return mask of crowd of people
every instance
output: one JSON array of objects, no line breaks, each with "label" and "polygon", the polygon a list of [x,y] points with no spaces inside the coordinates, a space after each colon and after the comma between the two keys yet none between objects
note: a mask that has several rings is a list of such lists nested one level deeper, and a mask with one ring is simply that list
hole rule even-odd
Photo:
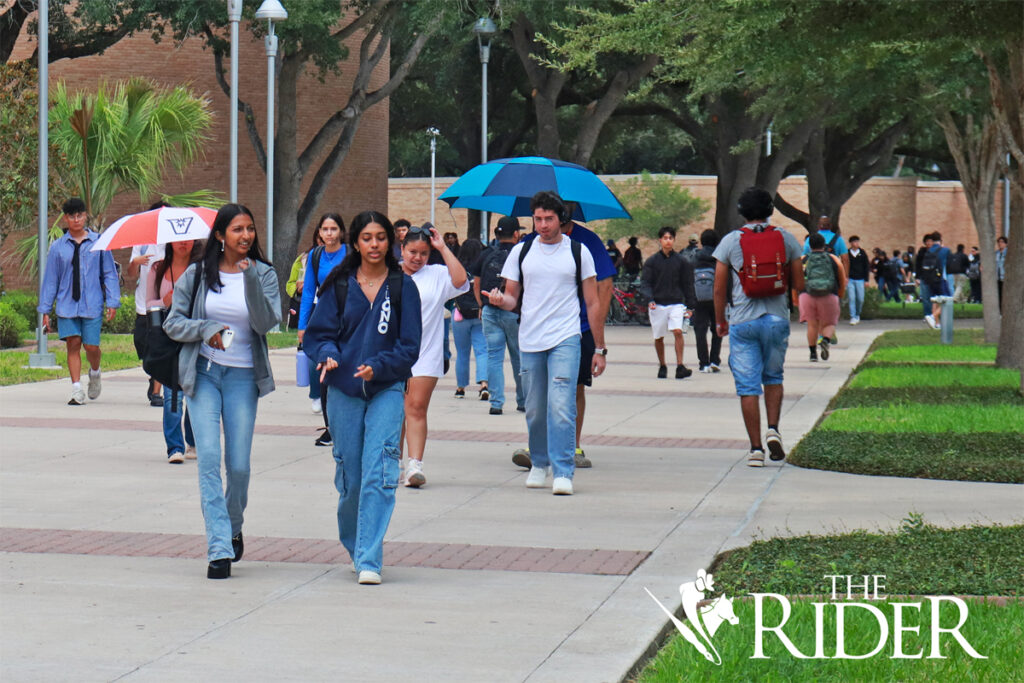
[{"label": "crowd of people", "polygon": [[[478,399],[489,403],[489,415],[503,415],[506,400],[505,353],[513,370],[515,409],[525,414],[529,443],[511,456],[526,472],[525,487],[573,495],[575,470],[593,466],[580,444],[586,408],[586,389],[607,367],[604,327],[616,274],[639,278],[648,303],[659,378],[668,378],[665,338],[672,337],[676,380],[694,374],[684,363],[683,329],[688,319],[695,334],[699,373],[722,372],[722,339],[731,334],[728,361],[749,439],[748,465],[786,458],[780,428],[784,362],[790,334],[790,304],[796,307],[806,328],[810,362],[828,361],[845,293],[853,326],[859,322],[870,277],[891,300],[919,287],[924,320],[937,327],[941,312],[933,297],[961,295],[980,301],[978,249],[949,251],[938,232],[926,235],[922,248],[866,255],[856,234],[845,241],[826,216],[803,244],[770,223],[772,196],[756,186],[742,193],[737,206],[746,223],[724,237],[708,229],[675,251],[676,229],[668,225],[658,232],[659,250],[644,261],[635,237],[624,253],[572,219],[574,207],[550,191],[532,197],[529,234],[514,216],[499,219],[490,245],[401,219],[394,222],[375,210],[359,213],[347,228],[340,214],[326,213],[317,221],[310,246],[294,260],[288,283],[288,326],[297,329],[304,364],[297,379],[309,385],[310,408],[325,420],[315,445],[333,448],[339,536],[361,584],[380,584],[384,541],[399,485],[419,489],[427,484],[423,463],[428,433],[428,408],[439,379],[449,371],[449,337],[454,333],[456,398],[466,399],[473,356]],[[248,496],[252,442],[259,399],[275,389],[266,335],[282,321],[277,273],[262,252],[253,215],[244,205],[226,204],[217,213],[207,240],[134,247],[126,273],[137,280],[135,344],[144,359],[157,332],[180,344],[174,386],[150,379],[146,400],[161,409],[168,463],[197,459],[200,497],[207,537],[207,577],[227,578],[244,553],[243,522]],[[121,303],[117,272],[109,251],[92,251],[98,233],[87,229],[84,203],[72,198],[63,207],[66,235],[52,244],[38,304],[46,325],[55,306],[57,332],[67,346],[72,406],[99,398],[101,391],[100,325]],[[1005,277],[1005,237],[993,259],[1000,285]],[[87,395],[82,387],[80,351],[84,346],[90,367]],[[767,431],[761,432],[760,397],[764,397]]]}]

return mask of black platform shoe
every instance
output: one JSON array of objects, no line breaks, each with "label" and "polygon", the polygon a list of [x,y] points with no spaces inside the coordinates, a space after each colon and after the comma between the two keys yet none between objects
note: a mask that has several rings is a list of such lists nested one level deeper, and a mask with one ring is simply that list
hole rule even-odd
[{"label": "black platform shoe", "polygon": [[244,545],[242,532],[239,532],[236,536],[232,537],[232,545],[234,552],[234,557],[232,561],[236,562],[242,559],[244,551]]},{"label": "black platform shoe", "polygon": [[208,566],[207,579],[225,579],[230,577],[231,573],[231,561],[228,557],[210,562]]}]

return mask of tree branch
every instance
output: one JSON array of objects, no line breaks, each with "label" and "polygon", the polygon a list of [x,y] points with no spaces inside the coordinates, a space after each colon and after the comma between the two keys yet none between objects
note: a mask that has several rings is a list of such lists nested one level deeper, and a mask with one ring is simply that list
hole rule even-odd
[{"label": "tree branch", "polygon": [[[238,103],[238,111],[243,113],[249,138],[256,153],[258,162],[262,170],[266,171],[266,153],[258,130],[256,126],[254,110],[250,104],[239,98]],[[223,64],[223,53],[214,47],[213,52],[215,67],[215,77],[225,95],[230,98],[230,87],[225,78]],[[212,31],[208,25],[204,25],[203,31],[209,39],[213,38]]]},{"label": "tree branch", "polygon": [[0,64],[7,64],[20,35],[23,25],[34,8],[30,7],[31,3],[16,0],[0,17]]}]

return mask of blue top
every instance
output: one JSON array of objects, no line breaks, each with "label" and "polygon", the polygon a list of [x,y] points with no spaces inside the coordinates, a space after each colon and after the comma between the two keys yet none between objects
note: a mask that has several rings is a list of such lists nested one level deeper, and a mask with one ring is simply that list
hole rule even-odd
[{"label": "blue top", "polygon": [[[91,251],[100,234],[88,229],[79,249],[80,277],[80,298],[77,302],[72,299],[72,261],[75,247],[73,238],[67,233],[52,243],[49,249],[44,275],[41,285],[37,311],[49,315],[56,300],[56,316],[64,318],[96,318],[102,316],[104,306],[115,309],[120,306],[120,291],[117,271],[111,251]],[[100,262],[103,258],[103,283],[100,282]]]},{"label": "blue top", "polygon": [[[834,253],[838,256],[848,253],[848,249],[842,236],[839,236],[836,240],[834,247]],[[830,230],[819,230],[818,233],[822,235],[825,240],[826,248],[836,234]],[[805,255],[810,254],[809,236],[804,240],[803,253]]]},{"label": "blue top", "polygon": [[[597,282],[613,277],[617,274],[617,270],[601,238],[594,232],[574,222],[572,229],[568,236],[573,240],[577,241],[587,248],[594,260]],[[581,319],[581,332],[587,332],[590,328],[585,301],[581,297],[580,301]],[[536,237],[535,231],[525,236],[522,241],[532,239]]]},{"label": "blue top", "polygon": [[[420,298],[417,287],[409,276],[403,275],[400,326],[391,324],[391,295],[387,281],[380,287],[372,307],[354,276],[350,274],[343,316],[339,316],[334,287],[327,287],[313,312],[303,338],[303,351],[316,365],[332,357],[338,362],[338,368],[327,373],[325,382],[356,398],[370,399],[377,393],[395,383],[410,378],[412,367],[418,358],[422,331]],[[373,379],[367,382],[353,376],[360,365],[369,365],[374,371]]]},{"label": "blue top", "polygon": [[298,330],[304,330],[307,324],[314,305],[318,285],[323,283],[333,268],[340,264],[347,252],[347,245],[342,244],[340,249],[332,253],[324,249],[321,253],[318,273],[313,273],[313,249],[308,253],[299,316]]},{"label": "blue top", "polygon": [[928,249],[931,251],[938,251],[939,269],[942,273],[943,277],[947,275],[946,271],[947,259],[951,252],[950,249],[940,244],[934,244]]}]

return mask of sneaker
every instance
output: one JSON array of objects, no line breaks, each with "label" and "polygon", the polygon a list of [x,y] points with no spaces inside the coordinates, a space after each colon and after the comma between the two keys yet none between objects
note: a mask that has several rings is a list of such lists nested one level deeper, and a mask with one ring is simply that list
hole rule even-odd
[{"label": "sneaker", "polygon": [[818,360],[816,349],[812,348],[809,351],[809,361],[812,362],[817,362]]},{"label": "sneaker", "polygon": [[763,450],[755,449],[751,449],[748,454],[748,466],[753,467],[764,467],[764,454]]},{"label": "sneaker", "polygon": [[195,446],[187,446],[185,453],[185,458],[188,460],[193,460],[197,459],[197,454]]},{"label": "sneaker", "polygon": [[418,488],[426,483],[425,476],[422,471],[422,462],[418,460],[409,459],[406,472],[405,487]]},{"label": "sneaker", "polygon": [[455,398],[464,398],[465,396],[465,389],[460,387],[456,389],[454,394]]},{"label": "sneaker", "polygon": [[821,360],[826,361],[829,359],[830,353],[829,349],[830,341],[828,338],[820,337],[818,343],[820,350],[820,356]]},{"label": "sneaker", "polygon": [[102,388],[101,375],[100,371],[94,372],[90,370],[89,375],[88,398],[91,400],[95,400],[100,396]]},{"label": "sneaker", "polygon": [[573,495],[573,484],[571,479],[566,477],[557,477],[553,480],[552,491],[553,495]]},{"label": "sneaker", "polygon": [[852,326],[859,324],[860,320],[860,319],[855,317],[850,319],[850,323],[848,323]]},{"label": "sneaker", "polygon": [[657,372],[657,378],[662,379],[667,377],[667,366],[661,365]]},{"label": "sneaker", "polygon": [[710,370],[714,373],[717,373],[721,371],[721,366],[717,363],[712,363],[708,366],[712,369]]},{"label": "sneaker", "polygon": [[834,332],[830,339],[830,344],[835,345],[838,343],[838,336]]},{"label": "sneaker", "polygon": [[680,364],[676,366],[675,375],[675,379],[684,379],[689,377],[693,374],[692,370]]},{"label": "sneaker", "polygon": [[544,488],[546,479],[551,467],[543,468],[534,466],[531,469],[526,479],[526,488]]},{"label": "sneaker", "polygon": [[72,388],[71,397],[67,405],[77,406],[85,405],[86,399],[85,391],[79,387],[80,388]]},{"label": "sneaker", "polygon": [[164,400],[162,396],[154,394],[150,399],[150,403],[151,407],[155,407],[162,408],[164,404]]},{"label": "sneaker", "polygon": [[592,468],[592,462],[585,455],[583,449],[577,448],[574,454],[574,463],[576,468]]},{"label": "sneaker", "polygon": [[362,585],[378,585],[382,583],[382,578],[380,574],[376,572],[368,570],[359,571],[358,578],[358,583]]},{"label": "sneaker", "polygon": [[311,404],[311,409],[314,414],[322,414],[322,407],[321,402],[319,398],[315,399],[312,399]]},{"label": "sneaker", "polygon": [[778,430],[773,428],[769,428],[766,434],[766,442],[769,452],[770,459],[774,461],[785,460],[785,453],[783,447],[781,436]]},{"label": "sneaker", "polygon": [[327,427],[324,427],[321,434],[317,438],[315,441],[315,445],[324,447],[333,445],[332,437],[330,431]]},{"label": "sneaker", "polygon": [[492,415],[501,415],[504,413],[503,412],[502,408],[492,406],[489,410],[489,414]]},{"label": "sneaker", "polygon": [[176,451],[168,455],[167,462],[170,464],[180,464],[184,462],[185,458],[183,453],[179,451]]},{"label": "sneaker", "polygon": [[516,407],[517,412],[525,413],[526,409],[524,405],[520,405]]},{"label": "sneaker", "polygon": [[484,401],[488,401],[490,397],[489,391],[487,386],[482,386],[479,390],[479,400]]},{"label": "sneaker", "polygon": [[529,448],[525,449],[518,449],[513,453],[512,460],[513,464],[523,468],[530,469],[532,468],[532,463],[529,452]]},{"label": "sneaker", "polygon": [[710,368],[710,366],[706,366],[702,365],[703,366],[699,366],[699,368],[698,372],[705,374],[709,374],[712,372]]},{"label": "sneaker", "polygon": [[933,329],[937,329],[938,326],[935,319],[933,315],[929,314],[924,317],[924,321],[927,325]]}]

